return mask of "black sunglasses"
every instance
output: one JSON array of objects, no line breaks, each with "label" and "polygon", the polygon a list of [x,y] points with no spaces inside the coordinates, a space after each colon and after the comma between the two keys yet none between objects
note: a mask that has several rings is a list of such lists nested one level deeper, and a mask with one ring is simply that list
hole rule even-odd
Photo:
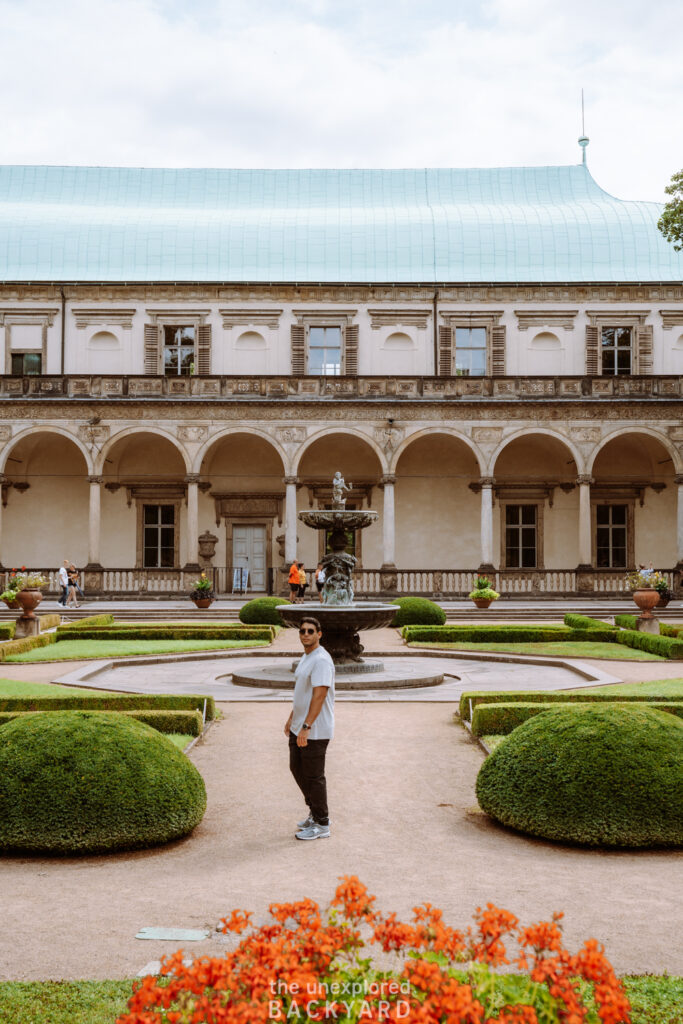
[{"label": "black sunglasses", "polygon": [[314,628],[307,629],[305,628],[300,628],[299,631],[300,634],[314,634],[318,631]]}]

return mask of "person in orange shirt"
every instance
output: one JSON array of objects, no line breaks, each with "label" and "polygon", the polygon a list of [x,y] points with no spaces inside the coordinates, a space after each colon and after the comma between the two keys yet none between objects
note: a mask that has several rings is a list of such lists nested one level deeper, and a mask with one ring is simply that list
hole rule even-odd
[{"label": "person in orange shirt", "polygon": [[305,599],[305,591],[307,587],[307,578],[304,563],[300,561],[299,566],[299,599],[300,603],[304,603]]},{"label": "person in orange shirt", "polygon": [[297,561],[295,559],[290,566],[288,581],[290,588],[290,601],[293,603],[298,603],[299,587],[299,570]]}]

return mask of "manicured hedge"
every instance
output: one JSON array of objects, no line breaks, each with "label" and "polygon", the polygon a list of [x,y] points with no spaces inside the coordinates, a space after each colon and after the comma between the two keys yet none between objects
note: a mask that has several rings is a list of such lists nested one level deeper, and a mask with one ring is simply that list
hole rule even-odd
[{"label": "manicured hedge", "polygon": [[633,614],[622,614],[615,616],[615,625],[623,629],[635,630],[637,625],[637,617]]},{"label": "manicured hedge", "polygon": [[12,639],[14,635],[15,626],[15,622],[8,622],[0,624],[0,640],[4,641]]},{"label": "manicured hedge", "polygon": [[431,642],[454,643],[460,642],[477,643],[524,643],[547,642],[606,642],[612,639],[612,635],[603,630],[578,630],[560,626],[506,626],[502,628],[494,626],[482,626],[460,627],[448,625],[443,627],[433,626],[407,626],[402,630],[402,634],[407,643],[418,642]]},{"label": "manicured hedge", "polygon": [[0,661],[5,661],[7,657],[23,653],[38,648],[50,645],[56,642],[56,633],[48,633],[4,642],[0,644]]},{"label": "manicured hedge", "polygon": [[634,630],[620,630],[615,636],[616,642],[634,649],[643,650],[673,660],[683,660],[683,641],[664,636],[651,634]]},{"label": "manicured hedge", "polygon": [[446,615],[443,609],[436,603],[424,598],[405,596],[390,602],[398,606],[398,610],[391,623],[392,627],[403,627],[411,625],[443,625],[446,621]]},{"label": "manicured hedge", "polygon": [[60,626],[61,620],[61,614],[57,613],[46,613],[38,616],[39,622],[39,627],[41,632]]},{"label": "manicured hedge", "polygon": [[88,616],[70,623],[64,623],[61,628],[75,631],[93,626],[101,626],[114,624],[114,616],[111,614],[99,614],[101,615]]},{"label": "manicured hedge", "polygon": [[95,711],[154,710],[203,711],[206,701],[206,720],[212,720],[217,716],[214,697],[201,695],[114,694],[90,695],[74,690],[74,694],[36,697],[0,697],[0,711],[91,710]]},{"label": "manicured hedge", "polygon": [[557,841],[586,845],[637,848],[683,845],[683,770],[680,763],[683,744],[683,720],[654,708],[632,704],[615,707],[590,704],[550,708],[516,728],[484,762],[477,778],[476,791],[481,809],[503,824],[530,835]]},{"label": "manicured hedge", "polygon": [[[172,733],[196,736],[201,736],[203,729],[202,714],[198,711],[156,710],[121,710],[116,713],[134,718],[150,726],[161,733]],[[31,711],[0,712],[0,726],[23,715],[38,713]],[[52,714],[51,710],[43,710],[40,714]],[[102,712],[108,714],[113,712]]]},{"label": "manicured hedge", "polygon": [[[501,703],[482,704],[474,708],[471,724],[472,733],[476,736],[493,735],[507,735],[527,720],[552,708],[562,707],[567,708],[584,707],[585,703],[574,702],[570,703],[562,702],[547,705],[536,702]],[[675,715],[683,719],[683,702],[663,702],[640,702],[637,707],[652,707]],[[632,702],[615,700],[609,703],[601,702],[600,707],[630,707]]]},{"label": "manicured hedge", "polygon": [[52,714],[25,715],[0,728],[0,851],[63,855],[97,853],[154,846],[188,834],[201,821],[207,803],[203,779],[190,760],[165,737],[147,725],[123,715],[77,711],[59,711]]},{"label": "manicured hedge", "polygon": [[629,695],[616,697],[606,688],[602,690],[593,690],[585,689],[577,692],[557,691],[466,691],[460,696],[459,715],[463,720],[470,721],[470,704],[473,709],[483,704],[496,703],[534,703],[551,704],[560,703],[615,702],[648,702],[671,701],[671,695],[654,696],[650,694],[643,694],[635,690]]},{"label": "manicured hedge", "polygon": [[660,621],[659,625],[660,627],[660,634],[672,638],[679,638],[683,627],[679,624],[669,624]]},{"label": "manicured hedge", "polygon": [[277,611],[277,606],[291,603],[287,600],[277,596],[257,598],[245,603],[240,610],[239,615],[240,621],[247,624],[269,624],[282,626],[283,622],[280,615]]},{"label": "manicured hedge", "polygon": [[125,627],[111,628],[57,631],[56,640],[142,640],[217,640],[255,640],[269,642],[273,639],[273,627],[266,626],[241,628],[237,627],[212,628],[186,627],[154,627],[129,629]]},{"label": "manicured hedge", "polygon": [[599,629],[608,632],[614,632],[616,627],[609,624],[601,620],[578,614],[567,613],[564,617],[564,623],[571,628],[583,630],[594,630]]}]

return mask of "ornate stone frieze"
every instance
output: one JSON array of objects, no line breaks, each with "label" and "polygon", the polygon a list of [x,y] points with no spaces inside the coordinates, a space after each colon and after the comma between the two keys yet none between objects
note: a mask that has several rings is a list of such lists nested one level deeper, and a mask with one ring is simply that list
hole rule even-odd
[{"label": "ornate stone frieze", "polygon": [[503,427],[474,427],[471,432],[473,440],[478,443],[491,444],[495,444],[499,443],[503,435]]}]

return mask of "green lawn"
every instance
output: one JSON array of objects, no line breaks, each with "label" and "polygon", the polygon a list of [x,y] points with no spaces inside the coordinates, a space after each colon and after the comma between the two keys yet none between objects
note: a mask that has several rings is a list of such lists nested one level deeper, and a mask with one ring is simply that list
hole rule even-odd
[{"label": "green lawn", "polygon": [[566,642],[524,643],[490,643],[450,642],[446,643],[428,642],[414,642],[407,645],[412,648],[423,648],[502,653],[525,654],[544,656],[583,658],[593,658],[615,660],[666,661],[667,659],[647,652],[628,648],[618,644],[595,642]]},{"label": "green lawn", "polygon": [[638,682],[623,684],[609,684],[604,686],[590,687],[585,687],[569,692],[583,692],[595,690],[608,690],[617,697],[626,696],[634,692],[648,696],[648,695],[669,697],[673,699],[683,699],[683,679],[665,679],[660,681]]},{"label": "green lawn", "polygon": [[63,686],[56,684],[0,679],[0,698],[9,697],[35,697],[73,695],[100,695],[110,691],[106,691]]},{"label": "green lawn", "polygon": [[195,737],[189,735],[172,733],[174,734],[163,734],[177,746],[180,750],[184,750],[185,748]]},{"label": "green lawn", "polygon": [[269,646],[267,642],[251,640],[115,640],[74,640],[63,641],[5,658],[7,663],[28,663],[52,661],[98,659],[139,655],[148,655]]},{"label": "green lawn", "polygon": [[[112,1024],[124,1010],[132,989],[132,981],[51,981],[47,982],[0,982],[0,1021],[16,1024]],[[680,1010],[683,1003],[683,978],[667,976],[624,977],[624,984],[632,1006],[631,1024],[681,1024],[682,1019]]]}]

